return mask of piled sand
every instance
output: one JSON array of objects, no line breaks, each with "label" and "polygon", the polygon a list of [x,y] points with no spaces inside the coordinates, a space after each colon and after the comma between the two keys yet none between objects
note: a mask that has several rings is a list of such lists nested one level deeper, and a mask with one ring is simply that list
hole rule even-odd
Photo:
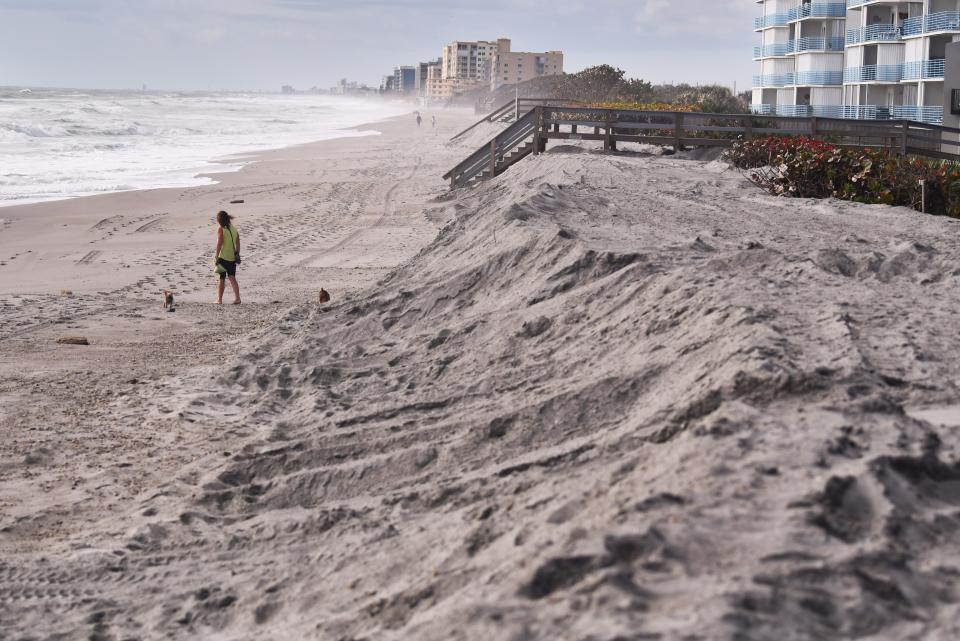
[{"label": "piled sand", "polygon": [[[960,258],[956,222],[892,208],[769,198],[724,165],[676,158],[554,153],[527,160],[481,187],[446,195],[439,184],[417,190],[419,219],[446,223],[432,243],[347,301],[294,307],[238,346],[228,368],[182,370],[103,406],[98,426],[170,440],[181,456],[96,522],[82,502],[107,501],[90,494],[57,498],[89,520],[41,541],[51,510],[19,506],[25,516],[1,521],[0,617],[10,638],[141,638],[397,640],[662,640],[953,639],[960,637],[958,604],[960,492],[957,332],[952,329]],[[34,487],[31,469],[13,460],[5,468],[4,486]],[[124,475],[109,457],[103,476]],[[466,149],[437,146],[448,160]],[[154,464],[146,457],[128,461],[140,469]]]}]

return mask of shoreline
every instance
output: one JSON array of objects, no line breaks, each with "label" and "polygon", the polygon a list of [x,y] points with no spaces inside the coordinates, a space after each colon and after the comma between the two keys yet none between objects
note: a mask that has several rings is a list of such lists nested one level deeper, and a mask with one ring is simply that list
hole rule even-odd
[{"label": "shoreline", "polygon": [[[125,513],[143,486],[157,483],[215,445],[198,439],[188,422],[166,415],[150,399],[184,374],[212,377],[254,336],[267,332],[293,308],[313,302],[321,285],[333,295],[335,305],[355,295],[432,241],[438,225],[422,215],[427,200],[444,190],[445,158],[459,155],[442,145],[468,117],[447,113],[439,116],[447,125],[436,132],[417,131],[395,118],[373,123],[382,135],[340,138],[257,152],[257,158],[216,185],[131,191],[4,208],[0,258],[0,498],[0,553],[73,540],[85,527]],[[244,304],[238,307],[212,305],[216,279],[212,276],[213,215],[223,207],[237,217],[245,260],[239,272]],[[163,311],[160,289],[175,291],[176,312]],[[57,344],[64,335],[88,338],[89,347]],[[154,460],[149,468],[127,461]],[[228,205],[234,198],[244,198],[244,205]]]},{"label": "shoreline", "polygon": [[272,147],[246,152],[240,152],[205,161],[210,164],[231,165],[235,166],[217,171],[203,170],[194,174],[191,179],[208,178],[213,182],[201,184],[183,184],[164,186],[154,186],[67,196],[59,198],[19,202],[12,201],[8,204],[0,203],[0,213],[14,208],[56,203],[72,200],[137,192],[147,192],[156,190],[187,189],[213,186],[219,184],[218,176],[240,172],[249,165],[260,161],[262,155],[269,153],[341,140],[374,136],[383,134],[375,128],[382,123],[387,123],[405,117],[400,115],[345,128],[338,130],[353,132],[353,135],[343,135],[277,147]]}]

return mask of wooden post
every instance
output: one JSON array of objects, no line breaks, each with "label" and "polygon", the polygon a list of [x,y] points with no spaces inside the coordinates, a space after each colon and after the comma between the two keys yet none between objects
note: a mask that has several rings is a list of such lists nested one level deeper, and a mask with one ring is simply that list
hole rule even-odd
[{"label": "wooden post", "polygon": [[496,176],[497,162],[497,142],[495,138],[490,144],[490,165],[489,169],[491,178]]},{"label": "wooden post", "polygon": [[752,124],[752,116],[748,116],[744,118],[744,139],[748,140],[752,139],[753,135]]},{"label": "wooden post", "polygon": [[537,106],[535,111],[534,134],[534,147],[533,151],[534,155],[539,155],[541,152],[541,131],[543,116],[541,106]]},{"label": "wooden post", "polygon": [[573,124],[571,130],[572,134],[577,134],[577,125],[575,124]]},{"label": "wooden post", "polygon": [[810,128],[811,138],[816,138],[818,133],[818,121],[816,116],[810,117]]},{"label": "wooden post", "polygon": [[677,111],[674,115],[674,148],[677,153],[683,150],[681,142],[683,122],[683,113]]},{"label": "wooden post", "polygon": [[908,151],[909,121],[904,120],[902,124],[901,141],[901,149],[900,151],[902,155],[907,155]]},{"label": "wooden post", "polygon": [[614,149],[613,142],[611,136],[612,130],[612,126],[609,113],[607,116],[606,123],[604,143],[604,151],[610,151]]},{"label": "wooden post", "polygon": [[[548,132],[549,130],[543,110],[542,106],[537,121],[537,126],[542,128],[544,132]],[[539,149],[540,153],[546,152],[548,137],[546,136],[541,136]],[[551,110],[550,115],[551,116],[555,115]]]}]

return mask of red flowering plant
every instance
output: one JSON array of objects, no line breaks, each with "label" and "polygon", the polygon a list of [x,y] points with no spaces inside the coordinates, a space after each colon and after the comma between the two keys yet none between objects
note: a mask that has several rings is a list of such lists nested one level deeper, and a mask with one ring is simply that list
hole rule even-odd
[{"label": "red flowering plant", "polygon": [[885,150],[862,148],[843,148],[825,142],[803,137],[770,137],[739,141],[724,155],[728,162],[741,169],[747,170],[751,179],[771,194],[811,198],[833,197],[856,202],[905,206],[931,213],[960,217],[960,167],[957,163],[929,160],[913,156],[900,156]]}]

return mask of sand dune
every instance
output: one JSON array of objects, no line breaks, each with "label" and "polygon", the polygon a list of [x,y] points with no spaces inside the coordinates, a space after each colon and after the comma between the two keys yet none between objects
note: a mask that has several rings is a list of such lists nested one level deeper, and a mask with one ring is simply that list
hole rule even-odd
[{"label": "sand dune", "polygon": [[[960,474],[955,423],[958,335],[950,325],[958,302],[956,223],[899,208],[769,198],[720,162],[575,152],[566,149],[523,161],[507,174],[478,187],[448,194],[433,182],[417,188],[419,220],[442,226],[435,237],[345,301],[289,307],[239,344],[226,370],[183,369],[111,403],[100,420],[122,430],[138,414],[183,437],[167,445],[188,453],[101,520],[44,543],[19,520],[4,518],[0,613],[12,638],[408,639],[619,640],[953,639],[960,635],[957,599]],[[295,234],[298,266],[350,266],[363,258],[312,253],[374,233],[366,226],[324,238]],[[324,196],[341,208],[329,215],[349,218],[354,190]],[[388,189],[383,211],[367,213],[379,229],[394,216]],[[393,174],[412,182],[421,165],[407,162]],[[28,486],[22,471],[6,473]]]}]

